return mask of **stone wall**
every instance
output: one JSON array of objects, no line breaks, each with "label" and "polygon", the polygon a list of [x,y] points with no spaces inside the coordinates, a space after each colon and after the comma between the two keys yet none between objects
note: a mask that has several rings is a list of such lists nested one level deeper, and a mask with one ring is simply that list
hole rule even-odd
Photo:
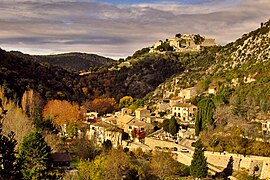
[{"label": "stone wall", "polygon": [[[254,156],[248,156],[244,157],[243,155],[224,152],[220,153],[221,152],[215,152],[205,151],[205,155],[207,158],[208,163],[218,167],[226,168],[229,162],[231,156],[233,159],[233,169],[238,171],[241,167],[242,168],[248,169],[250,174],[252,174],[255,166],[258,165],[259,169],[257,173],[258,176],[262,179],[270,178],[270,157]],[[192,158],[192,157],[193,149],[188,148],[184,146],[177,144],[171,141],[164,141],[157,139],[152,138],[150,137],[146,137],[145,140],[145,144],[149,146],[149,148],[153,149],[157,146],[162,147],[160,148],[166,147],[170,148],[175,147],[177,147],[178,152],[177,152],[174,152],[178,154],[177,160],[182,163],[187,164],[185,165],[190,165]],[[181,149],[188,149],[191,153],[183,153],[179,152]]]},{"label": "stone wall", "polygon": [[233,168],[234,170],[238,170],[241,168],[243,168],[248,169],[250,174],[252,174],[255,166],[258,165],[259,169],[259,172],[258,170],[257,175],[259,175],[261,179],[270,178],[270,159],[269,157],[255,156],[248,156],[244,157],[243,155],[227,153],[221,153],[217,152],[213,153],[213,152],[206,151],[205,154],[206,157],[208,162],[216,166],[222,167],[225,168],[227,167],[230,157],[234,158],[233,159]]}]

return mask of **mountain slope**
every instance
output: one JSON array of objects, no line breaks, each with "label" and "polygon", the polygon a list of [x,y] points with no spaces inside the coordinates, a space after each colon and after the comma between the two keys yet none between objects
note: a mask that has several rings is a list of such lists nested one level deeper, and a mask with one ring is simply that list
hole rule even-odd
[{"label": "mountain slope", "polygon": [[60,68],[52,66],[49,63],[45,66],[38,63],[33,60],[30,56],[22,58],[21,56],[17,56],[13,54],[0,49],[0,59],[1,63],[0,68],[0,83],[4,88],[7,96],[19,100],[25,90],[30,89],[34,89],[40,93],[44,98],[49,99],[61,99],[78,100],[81,96],[82,93],[79,85],[78,84],[79,80],[78,76]]},{"label": "mountain slope", "polygon": [[[34,60],[40,63],[49,63],[67,70],[72,71],[79,73],[81,71],[87,71],[91,68],[97,68],[109,63],[113,63],[116,62],[112,59],[100,56],[95,54],[77,53],[64,53],[66,54],[48,55],[35,55],[31,56]],[[27,57],[28,59],[29,55],[20,53],[21,52],[14,52],[14,51],[10,53],[12,53],[18,56]]]},{"label": "mountain slope", "polygon": [[[197,84],[198,86],[203,80],[208,80],[215,85],[227,83],[227,85],[232,86],[236,84],[241,85],[255,80],[264,79],[266,82],[270,74],[269,75],[270,66],[269,62],[270,56],[270,21],[262,24],[260,28],[242,36],[234,42],[230,43],[223,47],[218,47],[218,50],[212,54],[206,55],[204,59],[197,59],[194,63],[189,65],[189,71],[186,71],[177,75],[173,78],[168,80],[164,83],[159,85],[157,89],[148,95],[147,99],[152,99],[156,97],[161,97],[168,98],[168,95],[172,94],[173,95],[181,89],[193,86]],[[210,56],[215,59],[210,63],[205,63],[207,62],[205,58],[210,58]]]}]

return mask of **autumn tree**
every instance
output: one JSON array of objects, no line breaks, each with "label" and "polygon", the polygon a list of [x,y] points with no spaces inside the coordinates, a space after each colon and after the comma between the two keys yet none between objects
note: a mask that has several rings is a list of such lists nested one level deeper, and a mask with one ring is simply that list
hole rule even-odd
[{"label": "autumn tree", "polygon": [[63,100],[64,101],[58,100],[50,100],[45,106],[43,110],[43,117],[48,120],[50,120],[52,121],[54,125],[64,128],[61,130],[66,131],[66,130],[63,126],[65,123],[67,127],[70,124],[78,122],[80,119],[80,113],[79,105],[77,104],[72,104],[67,101]]},{"label": "autumn tree", "polygon": [[99,99],[94,99],[90,104],[89,110],[90,109],[91,111],[95,111],[97,112],[101,115],[105,115],[104,114],[113,112],[115,110],[116,102],[114,98],[97,98]]},{"label": "autumn tree", "polygon": [[35,113],[40,107],[42,103],[42,99],[40,95],[39,94],[39,93],[33,91],[35,90],[28,90],[26,91],[25,91],[22,97],[21,103],[23,111],[31,117],[33,117]]},{"label": "autumn tree", "polygon": [[105,171],[105,179],[111,180],[120,179],[121,179],[123,175],[129,168],[129,160],[127,156],[123,151],[122,149],[112,149],[107,155],[106,154],[104,167]]},{"label": "autumn tree", "polygon": [[0,179],[6,179],[13,180],[18,179],[20,175],[19,170],[20,167],[18,163],[17,159],[15,155],[16,153],[15,149],[17,142],[14,137],[15,137],[15,135],[13,131],[10,132],[6,135],[3,134],[2,131],[3,122],[7,112],[7,110],[5,110],[2,104],[2,100],[0,97],[0,156]]},{"label": "autumn tree", "polygon": [[133,98],[130,96],[125,96],[121,98],[119,102],[119,107],[121,108],[125,107],[129,107],[133,102]]},{"label": "autumn tree", "polygon": [[[15,136],[14,138],[16,139],[18,144],[20,144],[20,143],[25,136],[31,131],[34,129],[33,121],[29,119],[29,118],[16,103],[11,100],[8,100],[5,96],[2,90],[0,88],[0,97],[2,100],[2,105],[5,110],[9,112],[5,115],[5,120],[2,130],[4,134],[9,134],[11,131],[14,132]],[[17,145],[16,148],[18,148]]]},{"label": "autumn tree", "polygon": [[166,152],[159,151],[155,151],[150,160],[150,166],[152,174],[156,176],[160,179],[162,180],[167,178],[173,175],[177,174],[178,170],[177,168],[178,166],[178,162],[174,159],[173,159],[171,154]]}]

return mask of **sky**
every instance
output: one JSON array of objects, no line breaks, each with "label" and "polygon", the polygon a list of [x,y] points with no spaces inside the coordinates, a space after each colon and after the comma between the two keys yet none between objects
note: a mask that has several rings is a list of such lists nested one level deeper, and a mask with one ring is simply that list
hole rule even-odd
[{"label": "sky", "polygon": [[123,58],[133,54],[137,50],[151,46],[154,42],[174,37],[176,33],[187,34],[200,34],[210,38],[215,38],[218,44],[224,45],[259,27],[261,22],[265,22],[269,20],[270,16],[270,0],[122,0],[16,0],[0,0],[0,48],[10,51],[15,50],[30,54],[53,54],[71,52],[81,52],[92,53],[116,59]]}]

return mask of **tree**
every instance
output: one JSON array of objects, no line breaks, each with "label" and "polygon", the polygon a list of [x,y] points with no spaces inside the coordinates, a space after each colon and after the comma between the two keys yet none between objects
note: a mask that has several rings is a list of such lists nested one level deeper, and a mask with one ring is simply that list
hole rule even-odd
[{"label": "tree", "polygon": [[79,162],[78,169],[79,175],[81,179],[88,180],[96,180],[105,179],[104,176],[105,176],[104,173],[105,157],[101,155],[99,156],[97,156],[93,161],[87,160],[82,160]]},{"label": "tree", "polygon": [[198,136],[201,130],[208,130],[208,126],[212,125],[213,123],[213,117],[215,106],[214,102],[210,99],[212,98],[205,98],[201,100],[200,100],[197,106],[198,106],[198,109],[195,121],[195,134]]},{"label": "tree", "polygon": [[158,151],[155,151],[153,155],[150,160],[150,167],[152,171],[152,173],[158,177],[163,180],[164,179],[170,176],[177,174],[178,170],[178,162],[174,159],[172,157],[170,153]]},{"label": "tree", "polygon": [[115,110],[116,102],[114,98],[97,98],[99,99],[94,99],[90,104],[89,110],[90,109],[91,111],[95,111],[102,115],[104,115],[104,114],[113,112]]},{"label": "tree", "polygon": [[39,109],[42,102],[42,99],[40,95],[32,90],[27,90],[29,91],[25,91],[22,97],[21,103],[23,111],[31,117],[33,117],[34,113]]},{"label": "tree", "polygon": [[121,98],[119,102],[119,107],[121,108],[125,107],[129,107],[133,102],[133,98],[130,96],[125,96]]},{"label": "tree", "polygon": [[129,160],[127,156],[123,151],[122,149],[114,149],[110,151],[105,157],[105,178],[106,179],[110,180],[121,179],[124,174],[129,168]]},{"label": "tree", "polygon": [[40,132],[34,131],[24,138],[21,144],[19,154],[19,158],[22,164],[21,171],[25,179],[44,179],[48,176],[49,168],[49,153],[51,152],[51,148],[48,146]]},{"label": "tree", "polygon": [[163,129],[165,132],[169,132],[169,120],[167,119],[163,121],[162,125]]},{"label": "tree", "polygon": [[169,130],[170,134],[174,135],[173,136],[177,133],[179,128],[176,120],[174,116],[169,120]]},{"label": "tree", "polygon": [[76,141],[73,141],[69,147],[69,149],[70,153],[74,154],[78,157],[79,157],[84,160],[86,159],[93,160],[94,160],[96,156],[100,154],[100,151],[96,148],[95,143],[93,140],[90,140],[90,141],[84,138],[81,138]]},{"label": "tree", "polygon": [[205,156],[204,157],[203,145],[200,139],[199,140],[195,142],[195,150],[193,156],[193,158],[191,162],[190,171],[191,176],[198,178],[204,178],[206,177],[208,173],[207,160]]},{"label": "tree", "polygon": [[81,117],[79,111],[80,113],[80,109],[78,104],[72,104],[67,101],[55,100],[50,100],[45,106],[43,110],[43,116],[45,119],[52,120],[52,123],[63,128],[62,131],[66,131],[65,127],[62,125],[66,124],[67,126],[70,124],[75,124],[79,121]]},{"label": "tree", "polygon": [[145,106],[144,105],[144,101],[140,99],[137,99],[136,101],[132,103],[132,104],[129,108],[133,111],[135,111],[137,108]]},{"label": "tree", "polygon": [[[17,104],[11,100],[9,100],[1,93],[2,94],[0,97],[1,99],[2,97],[2,103],[1,101],[2,106],[8,113],[5,114],[5,121],[3,127],[2,125],[2,130],[3,134],[9,134],[11,131],[14,132],[16,141],[17,141],[17,144],[21,144],[20,143],[25,136],[31,131],[33,130],[33,123]],[[18,148],[16,145],[16,149]]]},{"label": "tree", "polygon": [[5,110],[2,104],[2,99],[0,99],[0,106],[1,110],[0,119],[0,164],[0,179],[6,179],[13,180],[18,179],[20,174],[19,171],[19,165],[17,159],[15,155],[15,148],[17,144],[17,142],[14,137],[16,137],[15,136],[14,132],[11,131],[8,135],[4,135],[2,132],[2,127],[4,119],[5,115],[6,117],[7,110]]}]

